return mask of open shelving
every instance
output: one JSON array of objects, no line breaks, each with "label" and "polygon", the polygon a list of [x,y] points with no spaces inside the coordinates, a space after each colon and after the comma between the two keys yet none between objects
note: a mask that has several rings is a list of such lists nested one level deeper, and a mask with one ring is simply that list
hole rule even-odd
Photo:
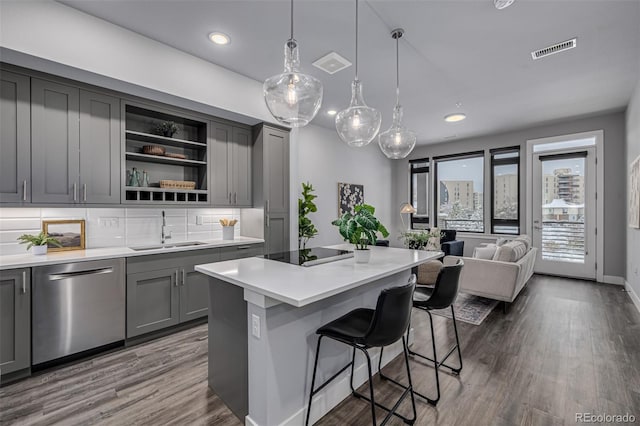
[{"label": "open shelving", "polygon": [[[172,112],[157,110],[133,104],[125,104],[124,150],[125,174],[123,185],[123,200],[127,203],[159,204],[166,203],[196,203],[201,204],[209,202],[209,191],[207,187],[208,156],[207,133],[207,121],[179,115]],[[170,188],[159,188],[159,180],[194,181],[195,190],[186,190]],[[145,170],[149,178],[149,187],[129,186],[131,173],[135,167],[141,175]],[[172,137],[154,134],[158,125],[169,121],[175,123],[177,131]],[[143,149],[147,144],[163,148],[166,153],[180,154],[185,158],[179,158],[144,153]]]}]

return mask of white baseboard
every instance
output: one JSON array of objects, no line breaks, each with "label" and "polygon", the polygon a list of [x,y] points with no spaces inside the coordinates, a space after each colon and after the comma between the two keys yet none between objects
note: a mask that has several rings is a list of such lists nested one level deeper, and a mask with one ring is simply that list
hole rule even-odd
[{"label": "white baseboard", "polygon": [[640,297],[635,292],[628,282],[625,281],[625,288],[629,295],[637,310],[640,312]]},{"label": "white baseboard", "polygon": [[613,284],[625,286],[625,280],[623,277],[607,275],[603,275],[603,282],[609,284]]}]

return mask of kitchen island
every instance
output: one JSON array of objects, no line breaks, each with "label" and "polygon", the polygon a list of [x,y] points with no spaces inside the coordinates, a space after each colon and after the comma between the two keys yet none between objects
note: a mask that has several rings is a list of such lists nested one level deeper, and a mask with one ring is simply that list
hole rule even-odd
[{"label": "kitchen island", "polygon": [[[406,283],[414,267],[429,260],[441,257],[443,253],[371,246],[372,254],[369,264],[356,264],[352,258],[306,267],[260,257],[256,257],[195,266],[196,270],[209,276],[209,385],[247,425],[302,425],[304,420],[312,370],[317,328],[356,308],[374,307],[381,289]],[[316,421],[350,394],[349,375],[345,375],[324,388],[314,399],[310,420]],[[350,347],[328,340],[321,353],[318,369],[319,382],[329,377],[350,361]],[[356,357],[354,385],[363,384],[367,376],[363,358]],[[383,365],[402,352],[398,343],[386,350]],[[331,248],[350,250],[352,246],[339,245]]]}]

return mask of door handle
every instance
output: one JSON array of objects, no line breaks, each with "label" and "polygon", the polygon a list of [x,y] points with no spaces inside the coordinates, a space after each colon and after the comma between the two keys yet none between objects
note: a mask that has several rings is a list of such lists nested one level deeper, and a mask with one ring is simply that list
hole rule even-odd
[{"label": "door handle", "polygon": [[23,183],[23,201],[27,201],[27,180],[24,180]]},{"label": "door handle", "polygon": [[269,212],[269,200],[266,200],[266,211]]},{"label": "door handle", "polygon": [[182,286],[185,286],[186,282],[186,270],[184,269],[182,269]]},{"label": "door handle", "polygon": [[232,194],[230,191],[228,195],[228,200],[229,204],[232,204],[232,200],[231,196]]},{"label": "door handle", "polygon": [[175,284],[174,284],[177,288],[179,285],[179,272],[177,268],[174,272],[175,274]]},{"label": "door handle", "polygon": [[75,181],[73,184],[73,201],[77,201],[77,184]]},{"label": "door handle", "polygon": [[270,226],[269,221],[270,223],[269,216],[268,214],[266,217],[266,227],[269,228]]},{"label": "door handle", "polygon": [[532,227],[536,230],[542,230],[542,227],[538,226],[534,226]]},{"label": "door handle", "polygon": [[234,204],[237,204],[237,192],[234,192]]},{"label": "door handle", "polygon": [[21,292],[22,294],[26,294],[27,293],[26,282],[26,271],[23,271],[22,274],[22,279]]},{"label": "door handle", "polygon": [[108,268],[104,268],[91,270],[72,272],[53,274],[49,274],[49,280],[52,281],[59,280],[81,276],[90,275],[108,274],[113,272],[113,268],[109,266]]},{"label": "door handle", "polygon": [[87,185],[85,182],[83,185],[83,201],[87,202]]}]

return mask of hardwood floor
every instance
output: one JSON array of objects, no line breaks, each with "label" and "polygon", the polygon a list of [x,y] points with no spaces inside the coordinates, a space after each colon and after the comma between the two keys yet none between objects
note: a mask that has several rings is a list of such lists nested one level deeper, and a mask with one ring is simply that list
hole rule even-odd
[{"label": "hardwood floor", "polygon": [[[535,276],[505,315],[497,307],[480,326],[458,322],[463,354],[464,367],[459,377],[441,374],[442,398],[436,409],[418,398],[418,425],[550,425],[575,424],[575,412],[602,414],[633,414],[640,423],[640,316],[622,287],[551,277]],[[206,325],[138,346],[44,373],[0,389],[0,424],[61,425],[239,425],[243,425],[207,387]],[[366,402],[350,397],[322,419],[318,425],[370,425],[370,409]],[[434,388],[433,369],[411,360],[415,389],[431,395]],[[412,321],[417,332],[413,349],[429,354],[431,345],[426,316],[418,311]],[[444,349],[454,341],[450,320],[435,316],[438,348]],[[398,388],[375,377],[377,400],[391,406],[400,393]],[[401,360],[396,359],[384,369],[386,374],[405,382]],[[400,411],[408,414],[409,404],[404,402]],[[400,425],[401,421],[394,419],[389,424]]]}]

